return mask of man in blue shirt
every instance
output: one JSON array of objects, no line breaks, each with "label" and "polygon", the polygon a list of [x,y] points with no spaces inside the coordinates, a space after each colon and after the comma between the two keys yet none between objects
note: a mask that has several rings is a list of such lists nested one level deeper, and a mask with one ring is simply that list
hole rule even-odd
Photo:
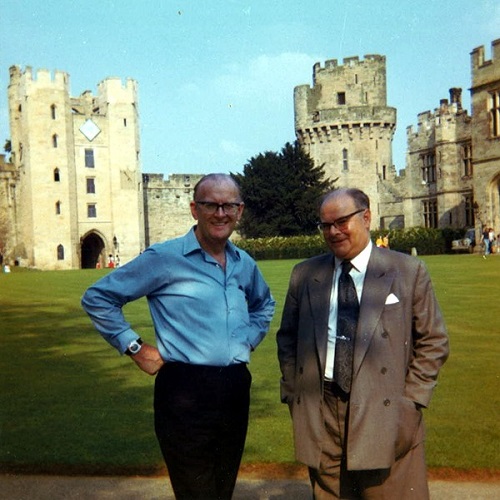
[{"label": "man in blue shirt", "polygon": [[[127,354],[142,371],[156,376],[154,401],[156,434],[167,466],[176,498],[205,498],[230,499],[234,488],[247,432],[251,376],[247,368],[251,353],[267,333],[274,311],[275,302],[253,258],[228,241],[244,209],[239,187],[230,175],[210,174],[203,177],[194,188],[194,196],[190,206],[192,215],[198,222],[185,236],[153,245],[134,260],[107,275],[88,289],[82,299],[82,305],[103,337],[121,353]],[[147,298],[156,333],[156,346],[144,343],[123,316],[122,306],[143,296]]]}]

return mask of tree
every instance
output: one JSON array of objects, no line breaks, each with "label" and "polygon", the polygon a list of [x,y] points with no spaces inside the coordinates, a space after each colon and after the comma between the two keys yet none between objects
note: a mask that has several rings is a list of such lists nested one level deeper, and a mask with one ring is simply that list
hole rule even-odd
[{"label": "tree", "polygon": [[287,143],[280,152],[266,152],[250,159],[244,167],[243,174],[231,174],[239,183],[245,203],[245,210],[238,230],[244,237],[253,238],[261,237],[307,235],[315,233],[318,219],[317,209],[320,196],[333,188],[333,182],[324,179],[325,173],[322,166],[316,168],[313,161],[302,149],[297,142],[293,144]]}]

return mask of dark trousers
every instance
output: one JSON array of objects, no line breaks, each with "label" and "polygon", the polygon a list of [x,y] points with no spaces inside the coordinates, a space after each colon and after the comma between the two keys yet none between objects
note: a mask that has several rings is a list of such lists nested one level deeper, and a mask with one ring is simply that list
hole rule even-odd
[{"label": "dark trousers", "polygon": [[168,470],[173,489],[177,499],[230,499],[234,489],[245,442],[248,424],[251,376],[245,364],[232,365],[227,367],[217,367],[194,365],[179,363],[166,363],[156,377],[154,402],[155,414],[155,430]]}]

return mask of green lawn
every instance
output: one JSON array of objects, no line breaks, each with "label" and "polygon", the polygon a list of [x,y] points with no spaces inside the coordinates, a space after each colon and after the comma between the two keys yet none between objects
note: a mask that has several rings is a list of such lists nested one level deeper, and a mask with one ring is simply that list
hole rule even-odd
[{"label": "green lawn", "polygon": [[[0,467],[5,470],[62,470],[111,472],[130,471],[153,472],[164,468],[153,430],[152,399],[153,379],[136,369],[128,358],[120,356],[101,339],[79,306],[80,297],[85,289],[108,270],[90,270],[42,272],[14,269],[12,274],[0,274],[0,336],[2,343],[0,358]],[[500,294],[500,255],[485,260],[475,254],[424,257],[433,279],[450,333],[451,355],[442,372],[430,408],[426,411],[427,433],[427,462],[430,467],[449,467],[463,469],[500,469],[499,436],[499,377],[498,306]],[[259,263],[278,303],[277,312],[270,333],[253,355],[250,367],[253,375],[251,418],[244,462],[293,462],[291,427],[287,408],[279,403],[279,371],[276,355],[275,338],[292,265],[298,261],[263,261]],[[127,318],[146,340],[152,341],[153,333],[146,303],[143,299],[126,307]]]}]

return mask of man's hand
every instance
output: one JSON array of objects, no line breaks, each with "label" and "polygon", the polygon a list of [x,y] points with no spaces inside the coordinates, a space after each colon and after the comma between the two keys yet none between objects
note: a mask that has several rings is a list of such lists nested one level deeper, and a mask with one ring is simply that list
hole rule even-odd
[{"label": "man's hand", "polygon": [[137,354],[130,356],[131,358],[141,370],[150,375],[155,375],[160,369],[164,363],[157,348],[148,344],[144,343],[141,349]]}]

